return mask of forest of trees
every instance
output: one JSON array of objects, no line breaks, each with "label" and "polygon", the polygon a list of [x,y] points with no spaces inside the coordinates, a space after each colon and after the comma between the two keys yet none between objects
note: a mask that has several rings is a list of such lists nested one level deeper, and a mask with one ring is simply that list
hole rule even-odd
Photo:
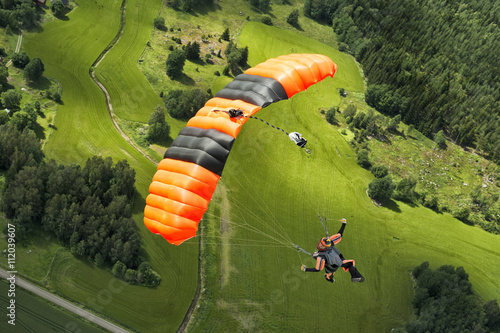
[{"label": "forest of trees", "polygon": [[135,192],[135,172],[124,159],[113,164],[111,158],[91,157],[83,167],[76,165],[58,165],[54,160],[46,161],[39,142],[33,132],[27,129],[19,131],[15,125],[9,122],[0,127],[0,171],[6,171],[6,179],[0,200],[0,206],[6,217],[16,224],[16,236],[19,241],[36,241],[36,231],[41,229],[53,233],[61,243],[67,246],[75,256],[94,262],[99,267],[126,267],[122,275],[116,275],[130,282],[153,286],[160,282],[160,277],[145,263],[142,255],[139,234],[131,213],[131,205]]},{"label": "forest of trees", "polygon": [[368,78],[367,102],[372,106],[390,115],[400,114],[405,123],[410,124],[429,137],[443,129],[448,137],[459,144],[473,147],[482,152],[495,162],[500,163],[500,59],[496,53],[500,48],[500,2],[492,0],[465,1],[423,0],[380,1],[375,0],[305,0],[304,14],[316,20],[330,23],[339,39],[339,50],[353,54],[362,65]]},{"label": "forest of trees", "polygon": [[0,27],[7,27],[13,31],[18,29],[20,23],[23,29],[30,29],[35,27],[39,18],[39,13],[37,13],[36,6],[35,2],[31,0],[0,0]]},{"label": "forest of trees", "polygon": [[416,333],[451,332],[498,332],[500,328],[500,310],[496,299],[484,303],[473,293],[472,286],[463,267],[456,268],[450,265],[445,265],[433,270],[429,268],[429,262],[425,262],[413,269],[412,273],[416,281],[415,293],[413,304],[417,318],[409,322],[403,330],[396,330],[400,332]]}]

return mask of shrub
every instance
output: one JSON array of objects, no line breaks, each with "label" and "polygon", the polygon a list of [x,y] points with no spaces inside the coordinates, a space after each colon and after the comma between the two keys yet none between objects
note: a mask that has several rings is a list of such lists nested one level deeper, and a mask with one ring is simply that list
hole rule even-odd
[{"label": "shrub", "polygon": [[389,173],[389,168],[383,165],[377,165],[371,169],[372,174],[377,178],[382,178],[388,175]]},{"label": "shrub", "polygon": [[368,189],[368,195],[373,199],[378,201],[382,201],[392,196],[394,190],[394,186],[392,180],[390,176],[386,176],[382,178],[376,178],[369,184]]},{"label": "shrub", "polygon": [[335,108],[331,108],[326,112],[326,116],[325,117],[328,123],[333,124],[335,124],[336,123],[335,114],[336,113]]},{"label": "shrub", "polygon": [[165,21],[166,20],[162,17],[156,17],[154,20],[154,27],[159,30],[163,30],[162,31],[166,30]]},{"label": "shrub", "polygon": [[368,150],[364,149],[362,149],[358,152],[357,157],[357,163],[362,167],[366,169],[370,168],[372,164],[371,163],[368,156],[369,154]]}]

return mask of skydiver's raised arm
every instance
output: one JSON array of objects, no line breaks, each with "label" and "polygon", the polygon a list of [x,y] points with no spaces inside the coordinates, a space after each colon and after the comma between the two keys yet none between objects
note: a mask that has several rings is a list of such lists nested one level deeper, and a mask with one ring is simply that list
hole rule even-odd
[{"label": "skydiver's raised arm", "polygon": [[342,222],[342,225],[337,233],[341,235],[342,237],[346,224],[346,222]]},{"label": "skydiver's raised arm", "polygon": [[345,219],[342,219],[342,225],[338,232],[337,233],[333,235],[329,238],[335,245],[340,242],[347,222]]}]

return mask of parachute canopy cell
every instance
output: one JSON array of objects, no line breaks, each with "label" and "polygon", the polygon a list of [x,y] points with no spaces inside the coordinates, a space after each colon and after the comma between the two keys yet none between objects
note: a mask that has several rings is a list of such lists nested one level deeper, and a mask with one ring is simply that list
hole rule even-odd
[{"label": "parachute canopy cell", "polygon": [[[316,54],[290,54],[267,60],[237,76],[204,105],[180,132],[160,163],[151,183],[144,213],[144,223],[151,232],[162,235],[169,243],[177,245],[196,235],[199,222],[206,210],[222,173],[232,146],[242,126],[250,116],[272,103],[287,99],[329,76],[333,77],[337,68],[336,64],[327,56]],[[241,110],[244,116],[229,117],[228,110]]]}]

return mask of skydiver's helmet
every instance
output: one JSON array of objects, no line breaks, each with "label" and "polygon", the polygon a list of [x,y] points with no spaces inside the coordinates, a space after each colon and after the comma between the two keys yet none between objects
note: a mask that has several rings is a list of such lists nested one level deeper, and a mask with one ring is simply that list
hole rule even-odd
[{"label": "skydiver's helmet", "polygon": [[330,239],[326,237],[324,237],[318,242],[317,247],[317,249],[320,251],[325,251],[331,247],[332,243]]}]

